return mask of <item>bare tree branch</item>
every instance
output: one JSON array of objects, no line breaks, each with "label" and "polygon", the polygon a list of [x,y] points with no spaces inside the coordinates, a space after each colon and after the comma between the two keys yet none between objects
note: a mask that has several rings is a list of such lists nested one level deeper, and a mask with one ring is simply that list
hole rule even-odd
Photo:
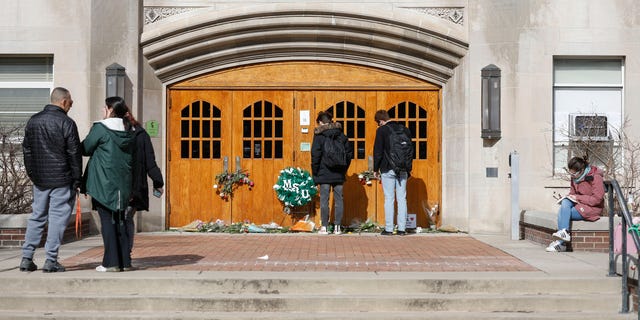
[{"label": "bare tree branch", "polygon": [[[577,134],[575,131],[566,133],[569,138],[568,157],[579,156],[587,156],[590,162],[604,169],[605,179],[616,179],[625,193],[629,205],[629,209],[633,212],[637,212],[639,208],[640,204],[635,201],[640,195],[640,189],[636,187],[640,181],[640,141],[636,140],[627,133],[631,122],[626,116],[620,128],[618,128],[608,125],[607,137],[605,139],[599,131],[597,135],[593,135],[588,131],[584,131]],[[596,123],[584,123],[585,127],[594,128],[601,126],[603,124],[595,117],[585,117],[586,121],[599,121]]]},{"label": "bare tree branch", "polygon": [[23,162],[21,145],[18,138],[22,133],[22,127],[14,127],[10,128],[0,127],[0,214],[22,214],[31,212],[32,194],[32,184],[26,173]]}]

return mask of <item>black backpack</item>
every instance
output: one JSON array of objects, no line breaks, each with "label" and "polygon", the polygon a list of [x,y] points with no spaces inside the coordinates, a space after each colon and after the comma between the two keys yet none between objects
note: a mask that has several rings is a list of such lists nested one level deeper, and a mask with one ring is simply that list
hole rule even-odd
[{"label": "black backpack", "polygon": [[345,147],[345,141],[341,139],[342,135],[338,134],[331,137],[326,137],[323,146],[323,156],[322,161],[328,168],[333,169],[339,169],[347,167],[348,163],[347,154]]},{"label": "black backpack", "polygon": [[388,162],[393,171],[397,174],[404,172],[410,173],[412,169],[413,151],[413,145],[411,139],[411,137],[406,134],[404,126],[395,123],[389,125],[391,133],[389,137],[388,145],[389,145],[388,151],[385,151],[385,155]]}]

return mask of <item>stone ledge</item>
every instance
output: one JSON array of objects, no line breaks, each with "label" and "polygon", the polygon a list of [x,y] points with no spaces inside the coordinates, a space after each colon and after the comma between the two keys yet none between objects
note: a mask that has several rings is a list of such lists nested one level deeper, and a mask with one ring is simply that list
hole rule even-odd
[{"label": "stone ledge", "polygon": [[[602,217],[597,221],[593,222],[583,221],[572,221],[571,228],[571,233],[572,241],[567,244],[567,250],[572,251],[608,252],[609,238],[609,217]],[[553,240],[551,234],[557,230],[557,213],[531,210],[523,212],[520,223],[520,239],[525,239],[546,246]],[[620,217],[615,217],[614,225],[620,221]]]},{"label": "stone ledge", "polygon": [[31,214],[10,214],[4,215],[0,215],[0,224],[1,228],[26,228],[28,219],[29,218]]},{"label": "stone ledge", "polygon": [[[524,211],[521,222],[528,224],[535,225],[549,229],[557,230],[557,213],[541,211]],[[593,222],[587,221],[571,221],[571,231],[609,231],[609,217],[602,217],[598,220]],[[614,226],[620,222],[620,217],[614,217]]]}]

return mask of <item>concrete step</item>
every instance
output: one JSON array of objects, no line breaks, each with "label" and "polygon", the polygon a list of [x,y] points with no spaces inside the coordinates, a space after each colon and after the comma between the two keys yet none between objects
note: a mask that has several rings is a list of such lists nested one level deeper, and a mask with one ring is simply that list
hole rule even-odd
[{"label": "concrete step", "polygon": [[97,311],[102,312],[122,310],[139,311],[153,310],[158,311],[238,312],[322,312],[328,310],[339,312],[378,312],[439,311],[510,312],[543,312],[547,311],[568,312],[601,312],[608,311],[614,314],[618,309],[618,305],[614,303],[616,296],[612,295],[574,293],[574,295],[559,295],[555,294],[539,295],[485,294],[459,294],[361,295],[342,296],[317,294],[312,291],[306,295],[262,295],[250,294],[230,295],[222,294],[200,295],[116,295],[108,293],[85,294],[79,295],[53,293],[24,295],[0,294],[0,310],[9,311],[29,310],[42,312],[51,311]]},{"label": "concrete step", "polygon": [[287,273],[281,275],[254,273],[235,274],[215,273],[136,272],[118,273],[72,272],[58,274],[26,273],[17,271],[0,274],[0,319],[120,319],[296,319],[365,319],[418,319],[626,319],[620,314],[620,279],[607,277],[587,278],[549,277],[538,274],[516,276],[508,273],[490,274],[374,274],[343,274]]},{"label": "concrete step", "polygon": [[438,294],[461,293],[472,294],[476,293],[489,294],[495,293],[526,294],[530,295],[541,294],[565,294],[568,290],[585,294],[594,293],[605,294],[609,293],[618,294],[620,290],[620,279],[616,277],[596,279],[588,278],[557,279],[547,278],[518,278],[496,279],[492,278],[462,279],[406,279],[378,278],[374,279],[316,278],[312,275],[307,278],[292,279],[282,278],[247,279],[238,278],[170,277],[152,277],[138,278],[100,275],[76,276],[72,278],[46,275],[40,277],[36,274],[16,277],[0,277],[0,286],[7,292],[24,293],[22,294],[49,292],[78,294],[83,293],[106,292],[125,295],[130,294],[142,295],[167,294],[179,295],[183,294],[194,295],[223,294],[306,294],[311,291],[317,294],[346,295],[365,293],[369,295],[415,294],[432,293]]},{"label": "concrete step", "polygon": [[103,313],[81,312],[4,312],[0,313],[0,320],[41,320],[45,319],[88,320],[130,320],[134,319],[141,320],[265,320],[270,319],[291,320],[295,319],[306,320],[330,320],[343,319],[366,320],[419,320],[423,319],[436,320],[566,320],[626,320],[637,319],[637,314],[631,313],[624,314],[605,312],[576,312],[572,313],[554,312],[525,313],[519,312],[451,312],[435,311],[401,312],[296,312],[283,313],[279,312],[225,312],[207,313],[183,311],[177,312],[142,312],[112,311],[107,314]]}]

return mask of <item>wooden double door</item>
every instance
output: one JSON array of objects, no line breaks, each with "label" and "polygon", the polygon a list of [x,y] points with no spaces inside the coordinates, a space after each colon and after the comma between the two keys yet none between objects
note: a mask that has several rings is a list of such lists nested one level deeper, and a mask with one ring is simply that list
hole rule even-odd
[{"label": "wooden double door", "polygon": [[[227,223],[249,221],[258,224],[274,222],[284,226],[290,225],[299,219],[304,212],[291,215],[285,214],[273,188],[282,169],[291,166],[310,170],[310,146],[312,142],[316,116],[319,111],[330,111],[336,122],[342,122],[344,130],[354,147],[354,158],[348,172],[343,194],[345,210],[343,221],[345,225],[369,219],[380,223],[384,223],[383,194],[380,184],[362,185],[357,174],[372,167],[373,146],[377,125],[372,118],[378,109],[387,109],[392,117],[408,126],[412,131],[416,154],[412,176],[408,184],[408,212],[417,214],[418,226],[427,226],[426,208],[439,202],[441,192],[440,139],[440,90],[307,90],[294,88],[275,90],[230,89],[205,87],[201,88],[191,85],[183,87],[178,86],[168,89],[168,206],[167,227],[180,227],[197,220],[208,221],[223,220]],[[239,169],[247,170],[255,184],[250,190],[248,186],[240,186],[229,199],[221,198],[213,187],[216,175],[226,170],[232,172]],[[304,209],[319,223],[319,205],[317,197],[314,204]]]}]

